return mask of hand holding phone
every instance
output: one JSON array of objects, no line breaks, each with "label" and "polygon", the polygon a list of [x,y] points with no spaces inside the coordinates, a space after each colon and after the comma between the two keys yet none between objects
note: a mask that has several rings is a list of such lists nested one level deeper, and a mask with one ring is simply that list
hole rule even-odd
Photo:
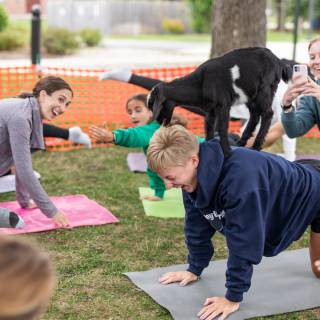
[{"label": "hand holding phone", "polygon": [[299,64],[295,64],[293,67],[293,71],[292,82],[288,87],[286,91],[283,96],[282,103],[283,106],[290,106],[295,99],[300,95],[301,95],[306,88],[305,88],[309,81],[308,73],[308,69],[307,65]]},{"label": "hand holding phone", "polygon": [[299,64],[297,64],[293,66],[293,72],[294,74],[298,74],[302,76],[308,76],[308,69],[307,65]]}]

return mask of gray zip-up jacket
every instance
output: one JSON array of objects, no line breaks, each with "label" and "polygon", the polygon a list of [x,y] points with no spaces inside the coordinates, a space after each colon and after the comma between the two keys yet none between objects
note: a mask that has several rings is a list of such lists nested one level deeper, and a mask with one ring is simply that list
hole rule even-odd
[{"label": "gray zip-up jacket", "polygon": [[52,202],[33,173],[31,151],[35,150],[44,149],[43,128],[39,107],[37,99],[32,97],[23,99],[17,98],[4,99],[0,101],[0,175],[5,174],[13,164],[16,169],[16,198],[22,208],[27,207],[30,199],[34,200],[40,210],[48,217],[52,217],[59,211]]}]

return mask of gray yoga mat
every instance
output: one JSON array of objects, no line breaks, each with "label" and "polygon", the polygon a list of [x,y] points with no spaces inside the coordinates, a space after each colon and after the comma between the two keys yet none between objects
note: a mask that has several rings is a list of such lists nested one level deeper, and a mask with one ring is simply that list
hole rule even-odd
[{"label": "gray yoga mat", "polygon": [[[254,267],[251,289],[244,296],[244,300],[241,304],[240,308],[236,313],[229,315],[228,320],[238,320],[303,310],[318,307],[320,304],[320,280],[313,275],[310,265],[308,249],[298,249],[284,252],[275,257],[269,258],[264,258],[260,264]],[[153,269],[142,272],[133,272],[125,273],[133,283],[152,297],[152,299],[169,311],[175,320],[188,320],[199,319],[196,315],[200,310],[206,298],[214,296],[225,296],[225,284],[226,260],[212,261],[209,267],[204,270],[201,280],[185,287],[181,287],[177,284],[164,285],[158,284],[158,278],[165,273],[171,271],[185,270],[187,265],[177,265],[169,267]]]},{"label": "gray yoga mat", "polygon": [[146,157],[144,153],[129,153],[127,157],[127,163],[128,167],[131,172],[146,172],[147,170],[147,164]]}]

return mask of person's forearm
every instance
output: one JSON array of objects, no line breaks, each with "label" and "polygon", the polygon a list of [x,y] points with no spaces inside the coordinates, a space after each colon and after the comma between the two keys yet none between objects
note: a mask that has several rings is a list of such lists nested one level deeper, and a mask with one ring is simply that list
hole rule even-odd
[{"label": "person's forearm", "polygon": [[275,143],[282,135],[284,133],[280,134],[281,133],[274,131],[272,131],[268,133],[266,137],[265,141],[263,145],[263,148],[265,148],[269,147]]},{"label": "person's forearm", "polygon": [[113,131],[115,144],[118,145],[126,147],[147,147],[149,144],[151,138],[154,133],[158,128],[158,126],[153,126],[152,124],[148,124],[150,125],[141,126],[125,129],[118,129]]},{"label": "person's forearm", "polygon": [[23,208],[27,208],[29,204],[30,198],[30,197],[29,193],[21,182],[18,176],[19,175],[15,175],[16,189],[16,199],[21,207]]},{"label": "person's forearm", "polygon": [[17,167],[17,172],[16,174],[23,185],[25,189],[29,194],[31,199],[33,199],[39,208],[46,216],[50,218],[54,216],[58,211],[56,207],[49,198],[38,180],[35,176],[31,166],[31,170],[26,170],[26,168],[21,168],[18,163]]},{"label": "person's forearm", "polygon": [[302,136],[310,130],[314,123],[307,123],[297,112],[291,111],[293,112],[285,113],[283,112],[281,115],[281,119],[283,127],[285,131],[289,138],[293,138],[297,137]]},{"label": "person's forearm", "polygon": [[[18,186],[22,185],[24,189],[24,194],[29,193],[31,200],[32,198],[39,208],[47,217],[53,217],[58,210],[49,198],[38,180],[35,176],[32,167],[32,162],[30,150],[30,145],[21,133],[13,132],[10,137],[10,143],[12,150],[13,158],[16,170],[16,176],[19,181]],[[21,200],[24,206],[26,198],[25,200]],[[18,194],[20,192],[18,189]]]},{"label": "person's forearm", "polygon": [[243,294],[248,291],[250,287],[253,270],[252,264],[248,261],[237,256],[229,252],[228,263],[227,261],[226,283],[227,291],[225,297],[229,300],[235,302],[241,302],[243,299]]},{"label": "person's forearm", "polygon": [[189,240],[189,244],[188,239],[186,239],[186,241],[189,253],[188,257],[188,261],[189,267],[188,265],[187,271],[191,272],[198,276],[200,276],[203,270],[208,266],[213,255],[214,251],[212,244],[207,243],[201,246],[201,245],[195,246],[197,245],[191,245]]}]

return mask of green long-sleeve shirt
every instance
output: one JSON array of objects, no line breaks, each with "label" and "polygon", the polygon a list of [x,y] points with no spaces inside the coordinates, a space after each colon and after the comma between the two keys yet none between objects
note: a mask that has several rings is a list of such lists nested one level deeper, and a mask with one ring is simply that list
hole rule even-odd
[{"label": "green long-sleeve shirt", "polygon": [[[320,128],[320,103],[316,97],[310,96],[302,96],[299,100],[297,111],[294,111],[286,113],[282,112],[281,116],[281,120],[286,133],[290,138],[301,136],[308,132],[315,124]],[[316,84],[320,85],[320,80],[318,80]]]},{"label": "green long-sleeve shirt", "polygon": [[[150,141],[150,140],[155,132],[160,126],[157,122],[154,121],[143,126],[139,126],[131,128],[125,129],[120,129],[113,131],[115,139],[115,144],[125,147],[134,148],[141,147],[146,155]],[[162,179],[154,172],[147,168],[147,173],[149,180],[150,187],[155,191],[155,196],[163,198],[165,191],[165,185]]]}]

